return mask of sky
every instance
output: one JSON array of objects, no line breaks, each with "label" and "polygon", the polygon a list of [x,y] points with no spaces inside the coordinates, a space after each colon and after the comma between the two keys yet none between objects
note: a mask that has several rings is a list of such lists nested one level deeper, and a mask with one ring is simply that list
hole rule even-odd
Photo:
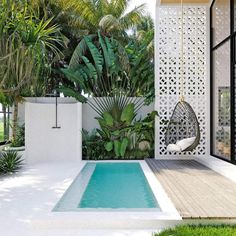
[{"label": "sky", "polygon": [[141,4],[146,3],[146,6],[148,13],[149,11],[154,20],[155,16],[155,6],[156,0],[132,0],[130,4],[130,7],[133,8],[136,6],[140,5]]}]

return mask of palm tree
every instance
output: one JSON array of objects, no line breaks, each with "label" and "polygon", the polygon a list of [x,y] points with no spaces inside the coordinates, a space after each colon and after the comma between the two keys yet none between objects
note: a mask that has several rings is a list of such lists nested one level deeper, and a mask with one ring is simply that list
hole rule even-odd
[{"label": "palm tree", "polygon": [[56,22],[60,24],[67,33],[72,32],[78,36],[92,34],[100,30],[103,34],[110,35],[121,35],[126,36],[126,31],[136,26],[141,20],[145,12],[145,4],[140,5],[133,8],[132,10],[128,11],[130,0],[62,0],[37,0],[35,5],[42,9],[47,16],[45,17],[50,17],[53,15]]},{"label": "palm tree", "polygon": [[[22,98],[22,94],[25,90],[32,91],[33,85],[37,83],[40,77],[40,73],[47,67],[50,67],[48,57],[53,57],[60,54],[60,53],[56,45],[61,43],[58,33],[59,29],[56,25],[52,25],[50,20],[45,21],[37,18],[36,15],[29,10],[27,3],[19,2],[12,0],[8,1],[4,0],[0,2],[0,96],[0,100],[8,100],[8,105],[14,105],[13,122],[13,142],[15,138],[16,133],[18,110],[18,104]],[[49,51],[51,55],[47,55]]]}]

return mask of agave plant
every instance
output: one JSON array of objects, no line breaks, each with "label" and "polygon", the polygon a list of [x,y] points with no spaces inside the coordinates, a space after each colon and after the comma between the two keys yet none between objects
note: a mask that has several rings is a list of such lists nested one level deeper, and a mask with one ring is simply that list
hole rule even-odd
[{"label": "agave plant", "polygon": [[21,168],[23,165],[23,161],[21,155],[20,155],[15,151],[5,151],[1,153],[0,160],[0,174],[5,174],[18,172]]}]

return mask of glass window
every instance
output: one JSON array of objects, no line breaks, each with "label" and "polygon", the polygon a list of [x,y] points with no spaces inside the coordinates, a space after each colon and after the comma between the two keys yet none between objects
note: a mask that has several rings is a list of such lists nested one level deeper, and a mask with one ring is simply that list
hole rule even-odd
[{"label": "glass window", "polygon": [[231,117],[231,105],[230,96],[231,98],[230,89],[230,80],[231,76],[230,71],[231,60],[230,49],[230,39],[228,41],[213,51],[213,92],[214,100],[213,107],[213,131],[214,129],[213,136],[213,153],[218,156],[220,156],[229,160],[231,156],[231,139],[230,135],[231,129],[230,131]]},{"label": "glass window", "polygon": [[213,46],[215,46],[221,42],[230,35],[230,0],[216,0],[212,8],[212,17],[213,41]]}]

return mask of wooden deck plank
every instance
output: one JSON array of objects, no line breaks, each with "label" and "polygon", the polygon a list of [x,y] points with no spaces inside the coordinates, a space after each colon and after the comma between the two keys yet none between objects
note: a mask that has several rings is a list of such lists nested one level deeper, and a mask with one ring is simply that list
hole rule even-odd
[{"label": "wooden deck plank", "polygon": [[159,160],[147,159],[146,161],[171,199],[182,217],[186,219],[198,218],[211,219],[236,219],[236,183],[219,174],[194,160]]}]

